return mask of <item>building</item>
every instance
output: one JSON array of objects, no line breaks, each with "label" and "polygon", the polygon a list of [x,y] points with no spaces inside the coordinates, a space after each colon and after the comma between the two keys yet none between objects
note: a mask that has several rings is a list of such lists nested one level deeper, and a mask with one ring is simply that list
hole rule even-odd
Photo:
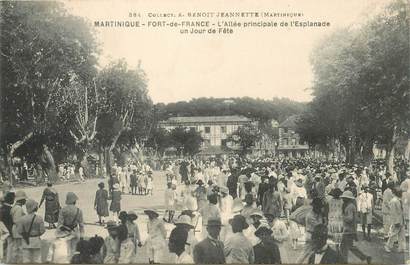
[{"label": "building", "polygon": [[203,147],[201,153],[209,155],[220,154],[224,153],[222,146],[227,146],[226,139],[241,126],[252,124],[252,120],[243,116],[192,116],[190,117],[172,117],[165,121],[160,122],[160,126],[168,131],[178,127],[184,127],[189,129],[193,129],[201,133],[201,135],[204,140]]},{"label": "building", "polygon": [[309,147],[307,143],[302,141],[298,133],[296,133],[296,123],[298,116],[294,115],[288,118],[283,122],[279,126],[279,137],[277,149],[278,154],[291,157],[297,157],[304,156],[309,152]]}]

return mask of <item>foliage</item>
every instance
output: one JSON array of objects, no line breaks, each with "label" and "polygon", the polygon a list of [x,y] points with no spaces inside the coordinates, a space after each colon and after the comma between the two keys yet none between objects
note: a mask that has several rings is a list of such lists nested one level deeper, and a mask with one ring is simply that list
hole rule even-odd
[{"label": "foliage", "polygon": [[242,126],[240,127],[228,137],[227,142],[232,142],[236,144],[239,144],[241,148],[241,153],[244,154],[248,153],[251,148],[262,138],[262,134],[260,130],[255,126],[249,125],[245,125],[247,126]]},{"label": "foliage", "polygon": [[170,138],[172,146],[176,148],[178,153],[180,154],[193,156],[199,152],[203,139],[200,133],[196,131],[191,129],[189,131],[187,128],[181,127],[177,127],[172,130],[169,133]]}]

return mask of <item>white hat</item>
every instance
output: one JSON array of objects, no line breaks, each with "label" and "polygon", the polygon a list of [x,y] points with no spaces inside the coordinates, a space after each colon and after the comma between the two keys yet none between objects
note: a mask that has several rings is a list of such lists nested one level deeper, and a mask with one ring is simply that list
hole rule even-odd
[{"label": "white hat", "polygon": [[185,224],[191,227],[191,228],[195,228],[194,227],[191,222],[191,218],[187,215],[181,215],[175,222],[176,226],[178,224]]}]

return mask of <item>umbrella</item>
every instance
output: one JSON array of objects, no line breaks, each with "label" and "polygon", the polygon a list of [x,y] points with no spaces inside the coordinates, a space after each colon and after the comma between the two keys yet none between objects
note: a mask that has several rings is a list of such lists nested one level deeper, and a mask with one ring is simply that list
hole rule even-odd
[{"label": "umbrella", "polygon": [[290,215],[290,219],[301,225],[305,226],[305,218],[308,212],[311,211],[312,207],[313,206],[308,205],[304,205],[298,208]]}]

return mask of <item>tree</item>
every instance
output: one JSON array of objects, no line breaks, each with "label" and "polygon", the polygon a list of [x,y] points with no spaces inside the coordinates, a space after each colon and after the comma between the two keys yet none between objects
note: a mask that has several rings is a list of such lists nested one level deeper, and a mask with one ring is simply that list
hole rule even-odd
[{"label": "tree", "polygon": [[260,131],[256,126],[251,125],[247,125],[245,126],[241,126],[234,132],[229,136],[227,140],[228,142],[232,142],[236,144],[239,144],[241,149],[241,154],[243,155],[247,154],[256,143],[261,139],[262,135]]},{"label": "tree", "polygon": [[131,147],[139,139],[135,139],[136,133],[129,133],[131,132],[144,131],[144,129],[149,127],[148,119],[143,119],[148,115],[152,108],[152,102],[148,95],[146,76],[140,66],[135,70],[128,69],[128,66],[124,60],[120,60],[111,63],[99,73],[96,83],[98,88],[101,89],[100,100],[102,106],[97,124],[97,138],[100,148],[105,151],[107,172],[109,173],[111,169],[111,162],[112,152],[119,142],[121,145]]},{"label": "tree", "polygon": [[51,181],[56,179],[55,166],[52,157],[53,143],[48,141],[50,132],[56,120],[58,105],[62,103],[56,93],[69,81],[68,73],[73,72],[78,74],[83,80],[87,80],[94,75],[96,60],[96,46],[93,34],[88,26],[82,19],[67,14],[60,3],[52,2],[3,2],[0,17],[1,38],[0,45],[1,99],[0,109],[1,117],[1,145],[9,167],[16,151],[25,144],[35,144],[29,150],[41,150],[48,163],[47,173]]},{"label": "tree", "polygon": [[183,127],[177,127],[170,131],[170,135],[172,146],[176,148],[177,152],[182,155],[188,155],[192,156],[197,154],[200,150],[201,145],[203,141],[203,139],[200,133],[194,130]]}]

